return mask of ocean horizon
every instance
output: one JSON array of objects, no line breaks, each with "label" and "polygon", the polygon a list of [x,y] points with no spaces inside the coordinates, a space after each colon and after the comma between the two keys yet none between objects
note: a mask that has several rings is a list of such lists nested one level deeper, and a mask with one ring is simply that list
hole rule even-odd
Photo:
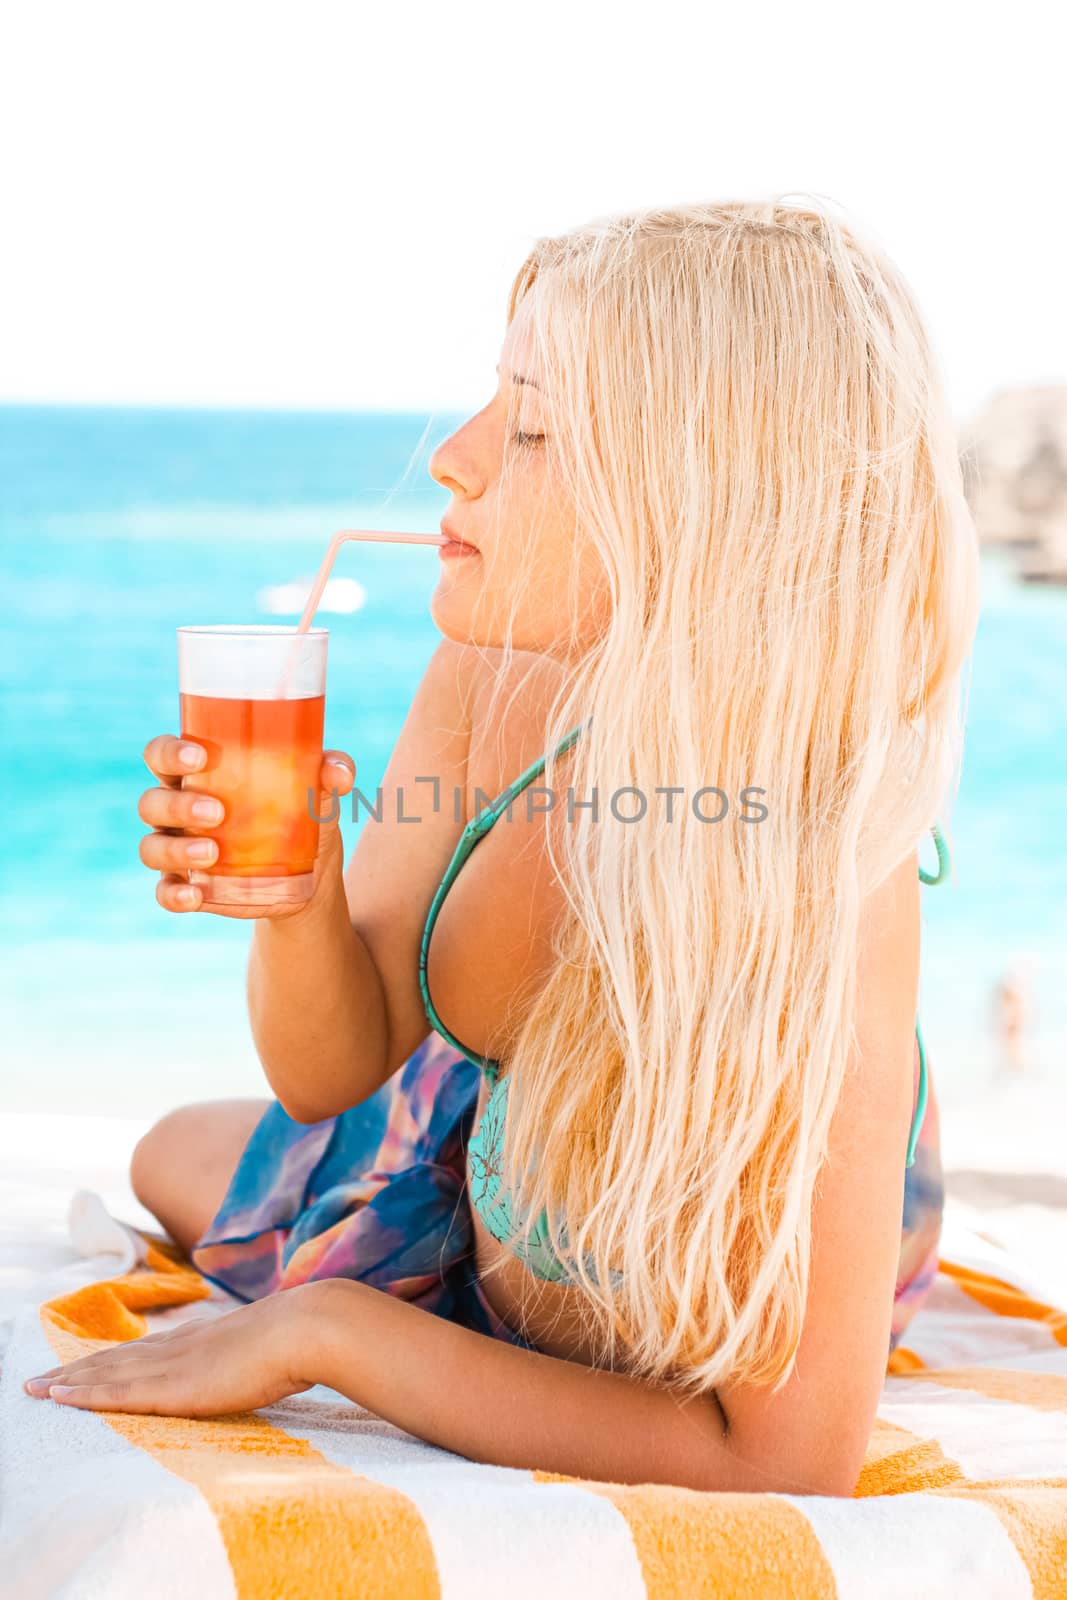
[{"label": "ocean horizon", "polygon": [[[157,875],[140,864],[137,797],[154,782],[142,758],[149,737],[179,727],[175,628],[182,624],[297,620],[301,587],[311,580],[333,531],[349,525],[433,532],[451,497],[427,475],[431,450],[461,418],[443,413],[306,412],[33,405],[0,407],[0,528],[7,607],[3,668],[6,811],[13,820],[0,894],[6,1057],[0,1109],[142,1115],[191,1099],[270,1092],[248,1033],[244,985],[250,926],[206,915],[174,916],[155,902]],[[1051,1083],[1067,1083],[1067,861],[1061,821],[1067,811],[1067,591],[1022,585],[1003,551],[982,557],[983,605],[973,659],[962,777],[947,823],[953,850],[954,879],[922,891],[921,1021],[937,1092],[960,1096],[989,1082],[993,1061],[989,1032],[992,989],[1005,971],[1023,964],[1037,1009],[1035,1068]],[[439,560],[432,546],[344,546],[318,620],[331,629],[325,741],[354,755],[362,794],[373,797],[417,685],[440,636],[428,612]],[[347,857],[361,828],[345,806],[342,824]],[[936,866],[932,840],[925,841],[922,865]]]}]

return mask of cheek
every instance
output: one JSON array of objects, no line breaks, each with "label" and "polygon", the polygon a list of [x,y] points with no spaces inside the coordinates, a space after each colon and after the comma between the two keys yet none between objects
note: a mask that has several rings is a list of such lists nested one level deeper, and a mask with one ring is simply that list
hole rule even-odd
[{"label": "cheek", "polygon": [[583,632],[591,630],[599,632],[607,627],[612,615],[613,605],[607,577],[598,561],[586,560],[583,565],[580,583],[580,595],[579,610]]},{"label": "cheek", "polygon": [[553,634],[562,635],[573,632],[586,641],[601,630],[612,613],[610,591],[601,561],[592,547],[582,541],[572,524],[559,525],[543,543],[529,573],[521,574],[521,594],[516,600],[529,616],[540,616]]},{"label": "cheek", "polygon": [[585,583],[582,563],[579,559],[572,529],[551,512],[532,517],[520,539],[508,546],[509,568],[508,578],[516,590],[516,603],[526,607],[549,604],[556,612],[563,608],[566,597],[581,591]]},{"label": "cheek", "polygon": [[466,572],[455,563],[435,589],[430,611],[438,628],[450,637],[472,639],[486,647],[501,646],[509,633],[515,648],[549,652],[576,634],[584,642],[601,630],[609,613],[610,599],[601,563],[593,547],[579,535],[571,505],[553,500],[543,480],[514,485],[508,509],[499,502],[490,516],[491,536],[482,557]]}]

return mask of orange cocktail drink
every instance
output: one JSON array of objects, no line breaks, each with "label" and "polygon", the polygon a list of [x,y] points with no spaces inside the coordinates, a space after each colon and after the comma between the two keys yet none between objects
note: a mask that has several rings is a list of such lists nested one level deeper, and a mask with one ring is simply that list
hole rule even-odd
[{"label": "orange cocktail drink", "polygon": [[230,625],[178,628],[181,736],[206,748],[206,766],[182,779],[182,786],[220,799],[225,815],[218,827],[201,830],[216,841],[220,853],[210,869],[189,869],[188,880],[201,888],[205,902],[234,905],[300,904],[312,896],[319,839],[319,785],[322,762],[328,629],[310,629],[299,635],[293,627]]}]

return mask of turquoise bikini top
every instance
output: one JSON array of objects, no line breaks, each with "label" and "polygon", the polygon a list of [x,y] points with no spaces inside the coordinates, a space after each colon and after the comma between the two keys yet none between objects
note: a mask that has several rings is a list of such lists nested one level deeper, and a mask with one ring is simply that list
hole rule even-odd
[{"label": "turquoise bikini top", "polygon": [[[430,938],[444,897],[468,856],[514,799],[543,771],[547,760],[542,756],[513,781],[491,805],[466,825],[431,904],[420,945],[419,981],[427,1017],[432,1027],[484,1073],[492,1087],[481,1121],[468,1143],[472,1202],[491,1234],[520,1257],[536,1277],[551,1281],[567,1281],[573,1276],[551,1248],[545,1211],[531,1231],[529,1248],[519,1239],[510,1195],[500,1196],[501,1176],[500,1166],[509,1078],[500,1076],[500,1062],[474,1053],[452,1035],[436,1013],[427,986],[427,963]],[[913,1166],[917,1141],[928,1103],[928,1080],[925,1050],[918,1019],[915,1020],[920,1070],[916,1105],[906,1155],[906,1167]],[[947,846],[936,824],[931,829],[938,856],[937,874],[928,874],[919,866],[920,881],[928,886],[942,883],[948,875],[950,862]],[[556,747],[557,758],[570,749],[585,725],[579,723]]]}]

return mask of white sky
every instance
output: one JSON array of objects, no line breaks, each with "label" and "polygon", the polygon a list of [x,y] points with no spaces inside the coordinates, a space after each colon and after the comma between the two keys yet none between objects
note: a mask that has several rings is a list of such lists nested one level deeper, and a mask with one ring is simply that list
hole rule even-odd
[{"label": "white sky", "polygon": [[175,6],[120,0],[26,0],[6,9],[0,37],[0,400],[394,408],[477,409],[493,394],[508,282],[532,237],[626,207],[799,189],[832,198],[878,238],[912,281],[939,350],[958,419],[1004,384],[1065,381],[1062,58],[1037,0],[986,9],[966,4],[730,6],[658,0],[633,9],[596,0],[369,4],[320,0],[186,0]]}]

